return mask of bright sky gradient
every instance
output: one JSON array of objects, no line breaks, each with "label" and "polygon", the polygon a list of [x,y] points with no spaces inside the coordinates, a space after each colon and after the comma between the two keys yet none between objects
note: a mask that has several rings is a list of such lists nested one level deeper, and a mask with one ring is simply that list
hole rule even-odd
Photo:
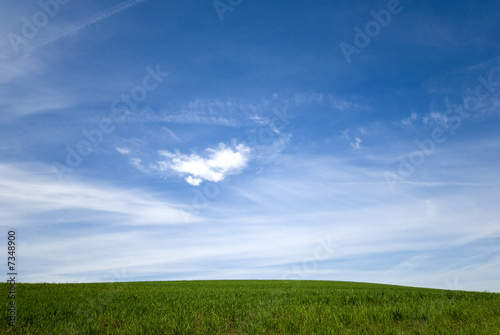
[{"label": "bright sky gradient", "polygon": [[10,227],[18,232],[18,279],[22,282],[76,282],[209,279],[317,279],[384,283],[437,288],[500,291],[500,26],[498,1],[359,1],[293,0],[267,1],[229,0],[184,1],[126,0],[3,1],[0,7],[0,213],[4,247]]}]

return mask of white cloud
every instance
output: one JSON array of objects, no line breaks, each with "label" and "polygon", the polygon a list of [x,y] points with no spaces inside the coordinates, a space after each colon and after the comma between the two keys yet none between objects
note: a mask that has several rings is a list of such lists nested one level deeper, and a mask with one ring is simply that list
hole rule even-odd
[{"label": "white cloud", "polygon": [[[360,137],[356,136],[355,135],[353,140],[351,140],[351,135],[350,137],[351,130],[347,129],[345,130],[340,130],[341,135],[341,139],[342,138],[349,142],[352,148],[356,150],[360,150],[362,141]],[[368,132],[365,128],[361,127],[354,131],[364,135],[368,133]]]},{"label": "white cloud", "polygon": [[266,118],[262,117],[258,115],[252,115],[252,116],[248,118],[258,124],[263,125],[267,125],[269,122],[270,121]]},{"label": "white cloud", "polygon": [[185,178],[186,182],[194,186],[199,186],[202,182],[203,180],[200,178],[194,178],[191,176],[189,176]]},{"label": "white cloud", "polygon": [[432,112],[425,116],[424,119],[424,123],[428,123],[431,120],[438,124],[443,125],[441,126],[447,127],[448,123],[448,118],[446,114],[439,112]]},{"label": "white cloud", "polygon": [[340,130],[341,134],[342,134],[342,138],[347,139],[345,140],[349,140],[349,130],[347,129],[345,130]]},{"label": "white cloud", "polygon": [[410,116],[408,118],[404,119],[400,122],[401,125],[406,126],[413,126],[417,120],[418,119],[418,115],[414,112],[412,112]]},{"label": "white cloud", "polygon": [[144,173],[148,173],[150,172],[148,168],[147,168],[142,164],[142,160],[139,158],[131,158],[130,160],[130,164],[138,170]]},{"label": "white cloud", "polygon": [[186,155],[178,153],[173,153],[166,151],[159,151],[159,154],[166,159],[158,162],[156,168],[162,171],[172,170],[182,175],[188,175],[185,179],[188,183],[194,186],[200,185],[204,180],[214,182],[219,182],[224,180],[227,175],[236,174],[245,168],[250,158],[250,148],[243,144],[239,144],[235,145],[231,148],[220,142],[218,149],[207,148],[205,151],[207,157],[205,158],[197,154]]},{"label": "white cloud", "polygon": [[360,149],[360,144],[361,146],[362,140],[360,138],[356,137],[355,137],[354,141],[350,143],[353,149],[358,150]]},{"label": "white cloud", "polygon": [[116,147],[115,149],[120,153],[123,155],[128,155],[130,153],[130,149],[129,148],[121,147]]},{"label": "white cloud", "polygon": [[[287,107],[296,107],[301,106],[307,104],[315,104],[326,105],[337,110],[342,111],[363,109],[367,109],[367,107],[357,103],[356,101],[351,100],[347,100],[338,96],[330,94],[325,94],[313,92],[308,92],[306,93],[296,94],[287,101]],[[273,98],[277,98],[278,96],[274,94]]]}]

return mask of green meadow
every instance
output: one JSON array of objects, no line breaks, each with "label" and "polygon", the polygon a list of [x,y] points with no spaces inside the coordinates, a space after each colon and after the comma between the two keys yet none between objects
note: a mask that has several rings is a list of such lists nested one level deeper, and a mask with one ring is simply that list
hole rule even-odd
[{"label": "green meadow", "polygon": [[61,284],[16,284],[16,326],[9,326],[8,303],[8,284],[3,284],[3,314],[0,328],[1,334],[360,334],[500,334],[500,293],[456,291],[349,282],[314,281],[242,280],[226,280],[222,281],[191,281]]}]

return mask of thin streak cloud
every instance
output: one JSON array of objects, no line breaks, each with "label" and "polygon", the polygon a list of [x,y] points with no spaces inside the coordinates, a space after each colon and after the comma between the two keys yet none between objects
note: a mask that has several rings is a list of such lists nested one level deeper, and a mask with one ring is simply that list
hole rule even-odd
[{"label": "thin streak cloud", "polygon": [[35,49],[54,42],[60,39],[76,33],[83,29],[100,21],[104,20],[113,16],[127,9],[146,1],[147,0],[129,0],[109,8],[90,17],[78,23],[68,27],[58,32],[40,40],[36,43],[33,44],[32,49]]}]

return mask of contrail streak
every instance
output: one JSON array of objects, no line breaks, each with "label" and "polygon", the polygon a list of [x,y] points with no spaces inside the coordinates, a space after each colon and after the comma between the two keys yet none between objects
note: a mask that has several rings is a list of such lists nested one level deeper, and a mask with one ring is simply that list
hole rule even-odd
[{"label": "contrail streak", "polygon": [[57,33],[47,37],[41,40],[32,47],[33,50],[44,45],[52,43],[64,37],[75,33],[91,25],[110,17],[138,4],[147,1],[145,0],[128,0],[96,14],[89,18],[83,21],[69,27]]}]

